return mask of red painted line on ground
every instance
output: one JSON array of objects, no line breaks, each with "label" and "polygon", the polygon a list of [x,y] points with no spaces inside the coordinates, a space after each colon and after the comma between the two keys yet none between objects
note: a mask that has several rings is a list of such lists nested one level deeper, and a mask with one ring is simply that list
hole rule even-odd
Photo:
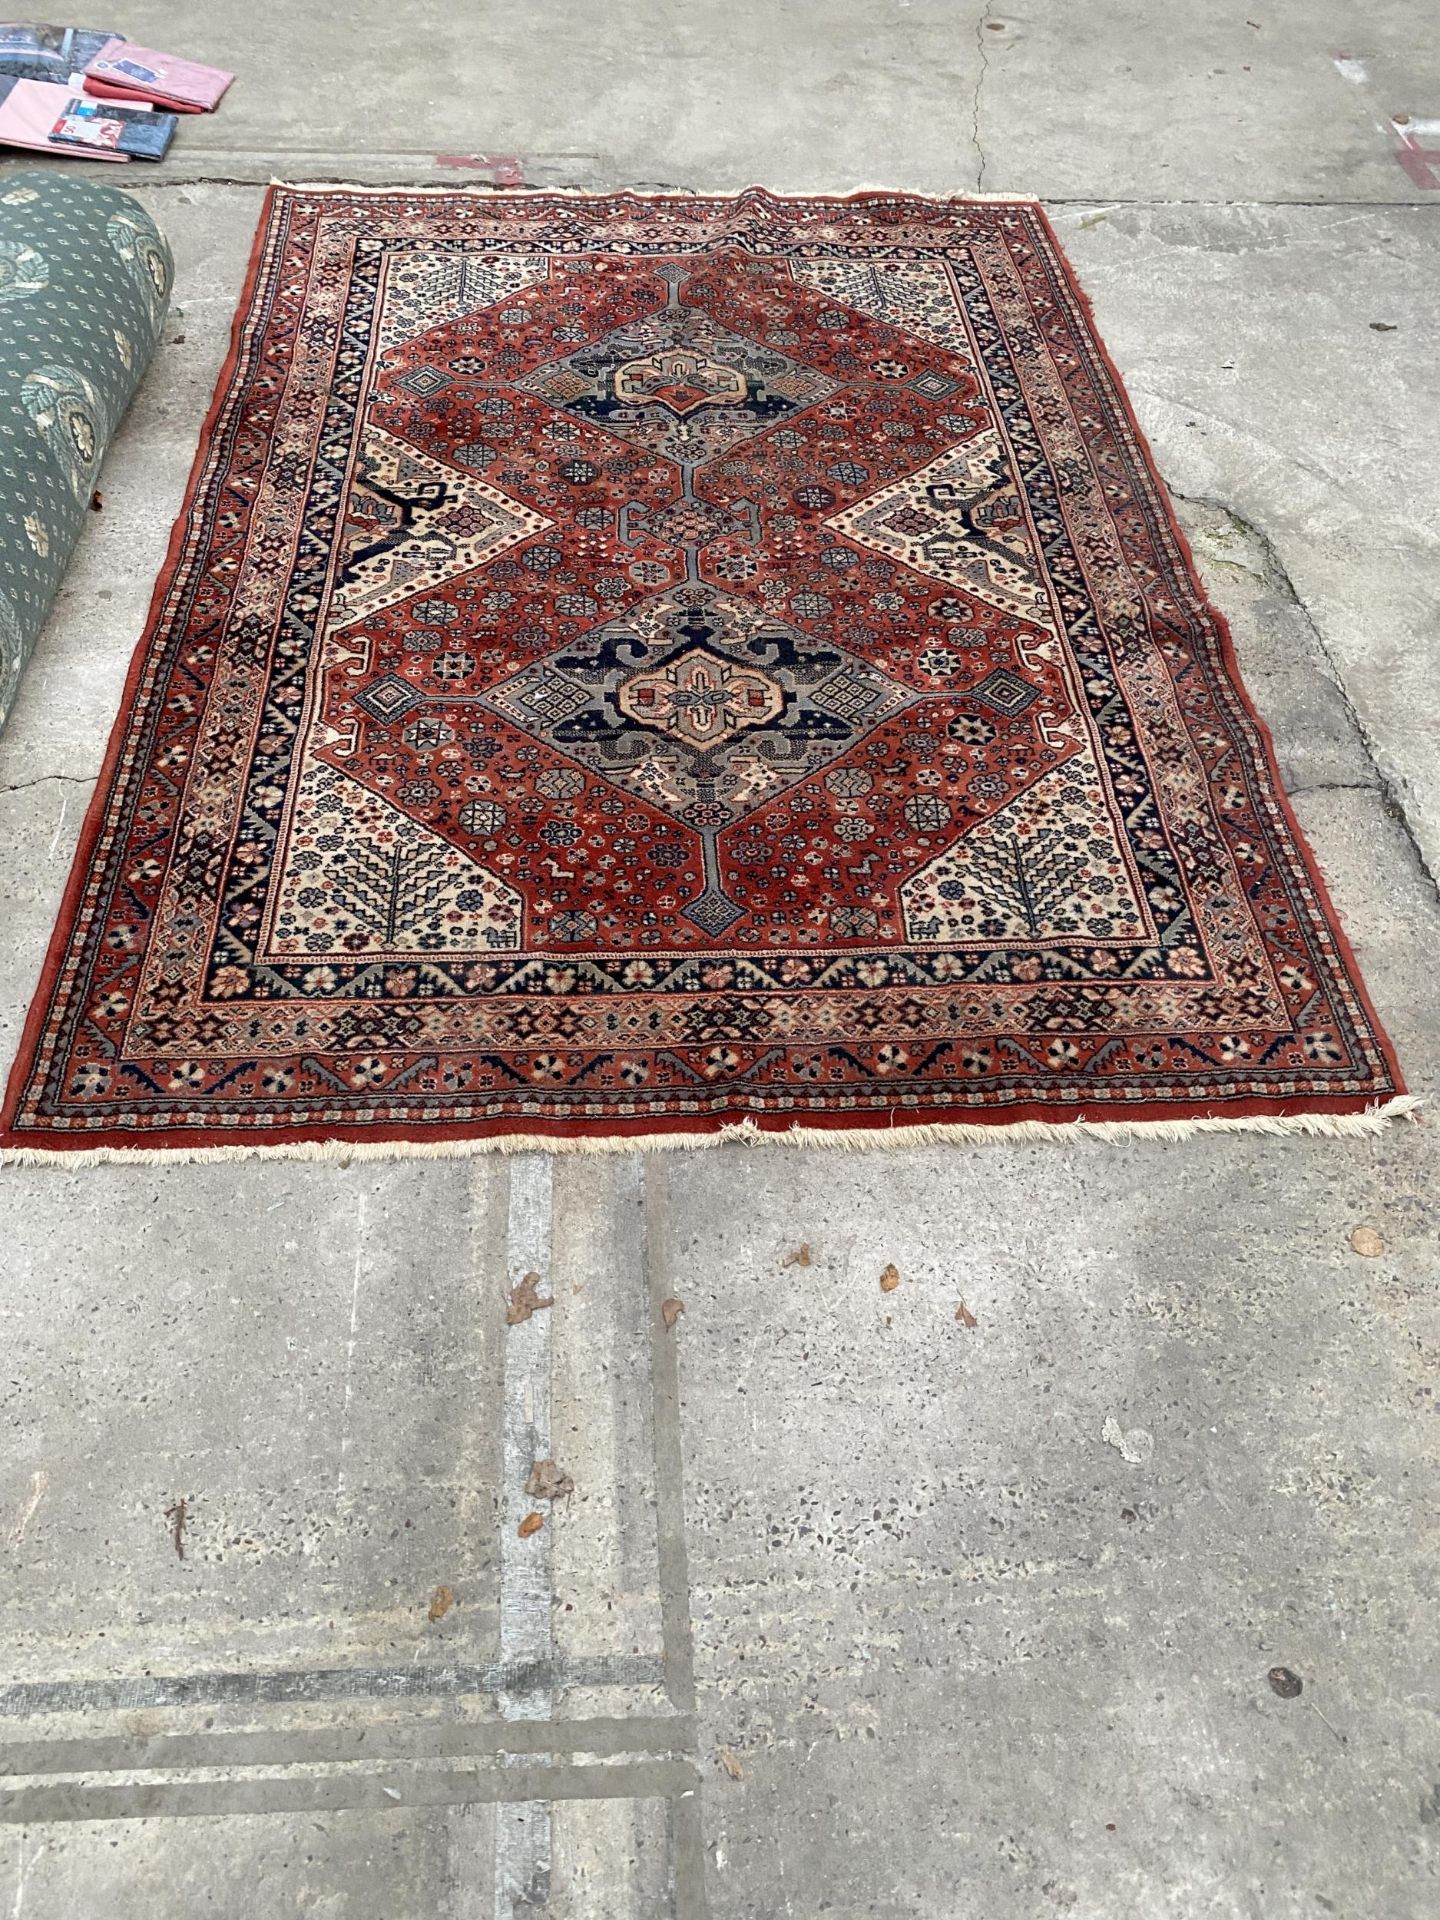
[{"label": "red painted line on ground", "polygon": [[484,169],[491,171],[495,185],[503,187],[522,186],[524,177],[523,164],[519,156],[507,156],[437,154],[435,164],[448,167]]},{"label": "red painted line on ground", "polygon": [[1398,136],[1400,144],[1393,156],[1414,184],[1423,190],[1440,190],[1440,150],[1421,148],[1400,132]]}]

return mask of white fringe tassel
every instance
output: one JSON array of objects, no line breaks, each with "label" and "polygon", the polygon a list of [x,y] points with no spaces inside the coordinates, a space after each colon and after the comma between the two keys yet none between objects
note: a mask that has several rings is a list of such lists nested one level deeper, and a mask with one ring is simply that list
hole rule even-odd
[{"label": "white fringe tassel", "polygon": [[737,185],[721,189],[651,188],[620,185],[606,187],[565,185],[498,187],[484,181],[457,179],[453,182],[347,182],[324,179],[288,180],[272,176],[268,186],[300,195],[443,196],[497,199],[546,196],[598,201],[625,198],[638,201],[675,200],[725,202],[756,194],[778,202],[820,199],[839,203],[866,196],[901,198],[940,207],[956,202],[1037,207],[1042,203],[1035,195],[990,192],[959,186],[949,193],[935,194],[880,184],[779,190],[762,187],[742,175]]},{"label": "white fringe tassel", "polygon": [[268,1159],[349,1164],[397,1159],[454,1159],[490,1153],[612,1153],[702,1150],[717,1146],[818,1148],[851,1151],[899,1151],[935,1145],[1026,1144],[1036,1142],[1151,1140],[1173,1143],[1204,1133],[1252,1133],[1276,1136],[1375,1137],[1397,1118],[1418,1118],[1422,1100],[1406,1093],[1355,1114],[1304,1113],[1290,1116],[1208,1117],[1156,1121],[1118,1120],[1050,1122],[897,1124],[871,1128],[795,1126],[777,1130],[762,1129],[751,1118],[713,1131],[573,1137],[515,1134],[427,1142],[421,1139],[371,1142],[341,1140],[201,1147],[181,1145],[153,1148],[104,1146],[70,1149],[14,1147],[0,1151],[0,1165],[87,1167],[102,1164],[146,1165]]}]

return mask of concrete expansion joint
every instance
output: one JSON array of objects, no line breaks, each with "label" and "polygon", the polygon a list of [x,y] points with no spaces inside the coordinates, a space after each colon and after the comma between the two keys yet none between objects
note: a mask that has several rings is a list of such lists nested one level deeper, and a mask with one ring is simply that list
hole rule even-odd
[{"label": "concrete expansion joint", "polygon": [[[1372,212],[1425,211],[1440,215],[1440,198],[1396,196],[1287,196],[1259,198],[1228,195],[1191,197],[1159,194],[1119,195],[1098,190],[1087,194],[1041,194],[1041,204],[1048,208],[1125,209],[1329,210],[1354,209]],[[588,183],[540,183],[527,178],[503,187],[467,174],[450,183],[456,192],[499,193],[519,191],[598,196],[621,191],[699,194],[716,191],[714,186],[637,178],[612,165]],[[182,172],[159,179],[149,178],[125,185],[130,195],[181,194],[201,187],[263,192],[271,175],[254,172]],[[396,155],[390,179],[362,182],[372,192],[421,185],[432,191],[446,185],[425,168],[417,170],[414,154]],[[345,184],[354,168],[331,166],[306,174],[302,155],[279,176],[288,184],[332,186]],[[979,140],[979,101],[989,61],[982,45],[982,71],[972,97],[971,141],[978,165],[976,186],[965,191],[982,191],[988,164]],[[808,191],[831,194],[857,191],[855,178],[810,185]],[[884,183],[898,192],[908,189],[903,179]],[[370,165],[377,156],[362,154],[351,157]],[[1014,191],[1025,192],[1024,182]]]},{"label": "concrete expansion joint", "polygon": [[1296,608],[1326,669],[1374,776],[1371,783],[1320,783],[1291,795],[1363,788],[1375,791],[1383,809],[1402,832],[1431,898],[1440,904],[1440,881],[1431,868],[1407,806],[1404,785],[1384,768],[1375,742],[1349,692],[1342,673],[1311,610],[1301,598],[1270,536],[1257,524],[1227,502],[1213,495],[1185,494],[1169,488],[1173,500],[1221,514],[1259,550],[1262,562],[1261,580],[1266,587],[1286,598]]}]

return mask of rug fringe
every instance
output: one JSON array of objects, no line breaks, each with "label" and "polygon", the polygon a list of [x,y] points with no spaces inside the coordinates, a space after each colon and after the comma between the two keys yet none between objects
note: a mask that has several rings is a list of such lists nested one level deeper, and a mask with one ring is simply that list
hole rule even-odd
[{"label": "rug fringe", "polygon": [[325,1162],[340,1165],[402,1159],[452,1159],[518,1153],[584,1154],[702,1150],[718,1146],[819,1148],[852,1151],[899,1151],[935,1145],[1023,1144],[1037,1142],[1156,1140],[1173,1144],[1207,1132],[1346,1138],[1375,1137],[1397,1119],[1419,1117],[1421,1098],[1406,1093],[1357,1113],[1203,1117],[1154,1121],[1100,1120],[898,1124],[871,1128],[796,1126],[766,1130],[750,1118],[706,1132],[580,1137],[510,1134],[459,1140],[358,1142],[343,1140],[213,1146],[51,1148],[11,1147],[0,1149],[0,1166],[62,1166],[198,1164],[255,1159]]},{"label": "rug fringe", "polygon": [[1041,203],[1034,194],[1013,194],[961,188],[950,193],[936,194],[877,184],[840,189],[818,188],[812,191],[781,191],[757,186],[754,182],[723,190],[653,189],[623,186],[604,188],[569,185],[498,187],[482,181],[365,183],[324,180],[287,180],[272,176],[267,186],[292,192],[310,194],[349,194],[474,195],[486,198],[557,195],[597,200],[625,197],[644,200],[670,200],[730,201],[754,192],[776,201],[826,200],[841,203],[861,197],[875,195],[913,200],[941,207],[957,202],[1038,207]]}]

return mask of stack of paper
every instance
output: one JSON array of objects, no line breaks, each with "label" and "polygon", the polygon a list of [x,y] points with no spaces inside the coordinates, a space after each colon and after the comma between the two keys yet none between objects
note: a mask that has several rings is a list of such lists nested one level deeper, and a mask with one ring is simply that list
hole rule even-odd
[{"label": "stack of paper", "polygon": [[137,45],[112,31],[29,23],[0,23],[0,145],[70,157],[114,161],[162,158],[174,137],[178,114],[213,110],[234,75]]},{"label": "stack of paper", "polygon": [[176,111],[193,112],[213,110],[234,77],[231,73],[144,48],[116,36],[84,66],[85,90],[101,97],[144,101]]}]

